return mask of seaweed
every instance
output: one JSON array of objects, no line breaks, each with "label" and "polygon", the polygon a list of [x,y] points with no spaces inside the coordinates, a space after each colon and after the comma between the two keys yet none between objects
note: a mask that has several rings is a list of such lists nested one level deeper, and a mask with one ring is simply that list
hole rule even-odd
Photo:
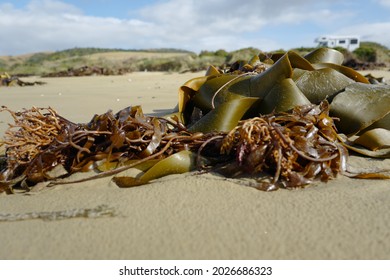
[{"label": "seaweed", "polygon": [[[282,188],[304,187],[315,180],[329,181],[339,174],[361,178],[390,178],[384,173],[372,172],[353,174],[348,170],[348,150],[370,157],[390,158],[390,86],[383,84],[370,84],[368,79],[352,69],[340,65],[343,59],[342,54],[334,50],[318,49],[304,57],[292,52],[267,56],[260,54],[246,63],[238,62],[225,70],[211,66],[204,76],[187,81],[179,90],[178,111],[170,115],[158,117],[144,115],[140,106],[127,107],[115,114],[111,111],[93,117],[89,123],[77,124],[64,118],[51,108],[31,108],[17,113],[3,106],[1,111],[8,111],[16,122],[8,128],[2,143],[6,148],[0,175],[0,191],[11,193],[17,190],[28,191],[39,182],[49,182],[49,186],[60,184],[70,184],[113,175],[113,181],[121,188],[143,185],[154,179],[170,174],[187,172],[198,169],[217,172],[232,177],[248,174],[257,178],[257,189],[270,191]],[[61,180],[77,172],[94,171],[94,175],[80,180],[66,181]],[[135,177],[120,174],[129,168],[137,168],[142,171]]]},{"label": "seaweed", "polygon": [[[51,108],[33,108],[16,113],[3,106],[1,111],[8,111],[14,119],[15,124],[11,125],[7,131],[3,143],[6,147],[6,166],[0,174],[0,185],[3,191],[12,192],[14,186],[27,190],[38,182],[59,180],[76,172],[94,170],[98,172],[110,172],[133,167],[145,166],[146,162],[155,164],[160,160],[185,150],[194,150],[202,144],[205,137],[203,133],[189,133],[180,122],[157,117],[145,116],[140,106],[126,108],[113,115],[111,110],[103,114],[94,116],[91,121],[85,124],[76,124],[64,118]],[[61,172],[50,173],[58,166],[62,167]]]},{"label": "seaweed", "polygon": [[0,86],[17,86],[15,85],[22,86],[26,86],[43,85],[47,83],[41,81],[27,82],[20,79],[16,76],[12,76],[7,73],[4,73],[0,74]]}]

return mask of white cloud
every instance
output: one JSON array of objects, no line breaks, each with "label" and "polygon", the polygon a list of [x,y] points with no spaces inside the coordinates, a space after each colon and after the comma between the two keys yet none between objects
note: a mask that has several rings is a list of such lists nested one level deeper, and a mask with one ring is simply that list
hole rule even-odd
[{"label": "white cloud", "polygon": [[388,22],[375,23],[355,25],[341,29],[339,30],[339,34],[356,34],[360,36],[362,41],[367,41],[378,42],[386,46],[390,46],[390,39],[389,35],[390,25],[390,21]]},{"label": "white cloud", "polygon": [[18,53],[62,49],[76,47],[110,47],[137,48],[146,47],[148,37],[153,36],[153,24],[134,19],[124,20],[107,17],[97,17],[87,16],[83,14],[75,7],[56,1],[43,0],[45,1],[33,1],[24,9],[19,10],[8,4],[0,6],[0,24],[1,28],[0,37],[0,54],[13,54]]},{"label": "white cloud", "polygon": [[[170,0],[154,5],[143,8],[140,13],[143,20],[155,22],[164,38],[173,43],[180,44],[185,41],[198,49],[212,49],[223,48],[229,50],[245,47],[252,46],[270,50],[284,47],[280,43],[263,37],[263,30],[267,31],[268,26],[287,26],[287,28],[308,22],[320,25],[346,16],[346,11],[333,12],[312,0],[291,0],[287,3],[283,0],[248,0],[244,1],[230,0],[211,0],[207,1],[187,0],[184,5],[182,0]],[[337,3],[337,0],[327,0],[320,3]]]},{"label": "white cloud", "polygon": [[226,31],[234,33],[259,30],[267,24],[272,23],[287,24],[285,23],[293,24],[306,21],[316,21],[321,23],[326,20],[341,16],[345,11],[336,12],[322,7],[321,3],[337,3],[337,0],[330,0],[324,1],[319,4],[311,0],[291,0],[287,2],[284,0],[248,0],[244,1],[230,0],[211,0],[207,1],[187,0],[183,6],[183,0],[170,0],[156,5],[150,6],[141,10],[141,14],[145,20],[155,21],[161,24],[178,28],[189,27],[195,28],[202,25],[202,29],[207,29],[219,31]]},{"label": "white cloud", "polygon": [[382,6],[389,7],[390,9],[390,0],[377,0],[379,4],[384,5]]},{"label": "white cloud", "polygon": [[[350,2],[342,2],[335,0],[318,1],[308,0],[248,0],[244,1],[230,0],[209,0],[205,1],[191,0],[171,0],[159,1],[138,11],[132,11],[132,18],[122,19],[111,17],[101,17],[86,15],[78,7],[56,0],[32,0],[23,8],[17,8],[12,4],[0,4],[0,55],[14,54],[50,50],[57,50],[75,47],[149,48],[172,47],[198,51],[206,49],[213,50],[222,48],[229,50],[251,46],[269,50],[288,47],[301,46],[301,42],[293,42],[296,33],[314,34],[319,30],[342,30],[342,27],[356,17]],[[364,26],[356,31],[367,30],[367,36],[374,33],[379,42],[389,45],[384,32],[389,29],[386,23],[377,23],[376,30],[369,30]],[[390,0],[376,0],[385,5]],[[308,32],[310,28],[318,30]]]}]

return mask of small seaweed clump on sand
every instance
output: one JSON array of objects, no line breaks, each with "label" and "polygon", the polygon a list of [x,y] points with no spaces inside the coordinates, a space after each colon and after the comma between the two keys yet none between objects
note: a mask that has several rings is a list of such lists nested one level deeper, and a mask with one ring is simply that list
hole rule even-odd
[{"label": "small seaweed clump on sand", "polygon": [[26,86],[43,85],[47,83],[41,81],[27,82],[22,80],[15,76],[11,76],[7,73],[1,73],[0,76],[0,86]]},{"label": "small seaweed clump on sand", "polygon": [[[204,76],[187,81],[179,90],[178,111],[168,116],[156,117],[144,115],[140,106],[128,107],[114,114],[110,111],[101,115],[95,115],[88,124],[76,124],[62,117],[50,108],[34,108],[17,113],[5,107],[0,111],[8,111],[13,116],[15,124],[10,126],[2,143],[7,150],[0,162],[0,191],[10,193],[18,189],[28,191],[39,182],[46,182],[50,185],[74,183],[117,174],[112,180],[120,187],[131,187],[145,184],[152,180],[169,174],[186,172],[197,169],[211,170],[230,176],[249,174],[257,178],[256,188],[267,191],[282,188],[294,188],[306,186],[316,179],[327,181],[341,174],[363,178],[390,178],[384,173],[351,174],[347,167],[348,150],[370,157],[390,158],[390,85],[370,83],[368,79],[352,69],[342,66],[343,56],[340,52],[330,49],[318,49],[303,57],[293,52],[268,56],[258,55],[246,63],[236,63],[229,69],[210,68]],[[76,172],[92,170],[97,173],[88,178],[65,182],[61,180]],[[142,171],[135,177],[120,174],[131,167]]]}]

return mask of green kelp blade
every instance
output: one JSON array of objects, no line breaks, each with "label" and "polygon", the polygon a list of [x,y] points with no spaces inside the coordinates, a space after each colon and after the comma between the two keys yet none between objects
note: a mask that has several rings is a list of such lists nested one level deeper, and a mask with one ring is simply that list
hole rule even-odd
[{"label": "green kelp blade", "polygon": [[377,128],[381,128],[385,129],[390,130],[390,113],[388,114],[379,120],[375,122],[371,125],[362,131],[363,133],[365,130],[369,130]]},{"label": "green kelp blade", "polygon": [[268,114],[274,112],[284,112],[289,110],[297,106],[312,104],[299,89],[291,78],[282,80],[280,83],[275,84],[273,88],[262,101],[258,109],[260,114]]},{"label": "green kelp blade", "polygon": [[390,130],[385,129],[381,128],[376,128],[374,129],[368,130],[358,136],[353,136],[343,143],[348,149],[360,154],[371,157],[382,158],[390,158]]},{"label": "green kelp blade", "polygon": [[362,146],[358,146],[351,143],[350,144],[346,143],[343,143],[344,146],[350,150],[363,155],[374,158],[390,158],[390,148],[386,148],[380,149],[373,151],[366,148]]},{"label": "green kelp blade", "polygon": [[293,51],[289,51],[286,53],[276,53],[272,54],[271,59],[276,62],[277,61],[279,61],[283,56],[287,55],[289,59],[290,63],[293,69],[294,68],[301,69],[310,71],[315,69],[312,65],[308,60],[301,56],[297,53]]},{"label": "green kelp blade", "polygon": [[310,71],[314,70],[313,66],[305,59],[293,51],[289,51],[280,57],[276,57],[277,59],[276,63],[264,72],[259,74],[252,77],[250,81],[250,97],[258,97],[261,101],[272,90],[275,84],[279,83],[285,79],[292,78],[293,74],[293,68],[297,68],[306,70]]},{"label": "green kelp blade", "polygon": [[123,166],[127,166],[135,164],[134,168],[144,172],[151,168],[152,167],[162,159],[151,159],[137,164],[136,163],[140,161],[139,159],[136,160],[128,160],[124,162],[120,162],[116,161],[112,162],[107,162],[104,160],[100,162],[97,162],[94,164],[95,168],[101,172],[103,172],[115,169]]},{"label": "green kelp blade", "polygon": [[378,180],[386,179],[390,179],[390,175],[388,175],[383,173],[379,173],[380,171],[377,173],[361,173],[353,175],[349,175],[350,178],[367,179],[380,179]]},{"label": "green kelp blade", "polygon": [[[293,69],[291,67],[298,67],[307,70],[314,70],[313,66],[306,60],[302,57],[295,53],[290,51],[279,58],[275,64],[265,71],[259,74],[255,75],[251,73],[245,73],[240,75],[232,74],[222,74],[206,78],[204,77],[192,79],[184,84],[179,91],[179,112],[183,112],[185,106],[191,98],[195,106],[199,108],[205,113],[226,102],[231,99],[230,94],[235,94],[250,97],[256,97],[262,99],[268,94],[275,84],[287,78],[291,78]],[[250,65],[260,63],[258,58],[250,60]],[[210,73],[216,73],[216,69]]]},{"label": "green kelp blade", "polygon": [[308,72],[308,70],[298,69],[300,68],[295,68],[293,71],[292,77],[291,78],[296,82],[301,76],[307,72]]},{"label": "green kelp blade", "polygon": [[[277,61],[287,53],[285,52],[274,52],[276,53],[272,53],[270,59],[271,60],[275,63]],[[260,56],[260,53],[259,56],[261,60],[266,58],[266,56],[264,55]]]},{"label": "green kelp blade", "polygon": [[147,183],[152,180],[165,176],[173,174],[179,174],[188,172],[194,170],[196,167],[197,155],[192,152],[185,150],[174,154],[160,161],[148,170],[141,176],[137,178],[128,176],[117,176],[112,179],[119,187],[123,188],[127,188],[142,185]]},{"label": "green kelp blade", "polygon": [[203,84],[209,79],[214,78],[214,76],[200,76],[202,77],[197,77],[189,80],[182,85],[179,89],[178,93],[179,97],[178,108],[180,113],[183,113],[189,100],[191,99]]},{"label": "green kelp blade", "polygon": [[308,61],[313,64],[320,63],[331,63],[341,65],[344,59],[344,55],[340,52],[336,50],[327,48],[318,48],[303,57]]},{"label": "green kelp blade", "polygon": [[288,54],[286,53],[274,64],[266,71],[254,76],[250,80],[250,92],[249,96],[253,97],[257,97],[262,99],[269,93],[276,83],[281,81],[286,78],[291,78],[293,70],[290,62]]},{"label": "green kelp blade", "polygon": [[215,66],[211,65],[210,65],[206,71],[205,76],[216,76],[222,74]]},{"label": "green kelp blade", "polygon": [[287,54],[289,58],[292,68],[294,68],[311,71],[315,69],[311,63],[306,59],[295,52],[293,51],[288,51]]},{"label": "green kelp blade", "polygon": [[255,67],[262,64],[261,60],[260,59],[259,55],[256,55],[252,57],[248,62],[249,65],[253,67]]},{"label": "green kelp blade", "polygon": [[234,128],[238,123],[251,106],[259,99],[257,98],[244,97],[240,98],[236,98],[222,104],[209,112],[193,125],[187,129],[191,132],[201,132],[205,133],[212,132],[228,132]]},{"label": "green kelp blade", "polygon": [[355,140],[354,139],[354,143],[365,147],[371,149],[369,150],[377,151],[375,150],[381,149],[390,148],[390,130],[385,129],[381,128],[377,128],[375,129],[369,130],[365,132],[361,135]]},{"label": "green kelp blade", "polygon": [[333,100],[330,107],[330,113],[331,115],[340,119],[339,121],[335,122],[339,132],[349,135],[357,133],[383,118],[390,113],[390,85],[375,85],[358,83],[354,83],[346,87],[345,91],[338,94]]},{"label": "green kelp blade", "polygon": [[353,80],[357,82],[365,83],[368,84],[370,83],[368,79],[364,76],[358,72],[351,68],[341,65],[330,63],[316,63],[318,64],[313,64],[313,67],[316,69],[330,68],[336,70],[341,73]]},{"label": "green kelp blade", "polygon": [[296,81],[297,86],[303,93],[312,103],[317,104],[324,100],[324,99],[331,98],[336,94],[341,91],[345,89],[349,85],[355,83],[353,80],[340,73],[337,71],[330,68],[324,68],[317,70],[304,72]]},{"label": "green kelp blade", "polygon": [[[219,104],[224,103],[231,99],[232,93],[247,96],[249,95],[249,83],[248,76],[244,75],[234,75],[226,74],[210,79],[202,85],[199,89],[197,93],[192,100],[195,106],[199,108],[204,112],[207,113]],[[233,84],[236,84],[236,86],[232,87]],[[246,80],[242,82],[242,80]]]}]

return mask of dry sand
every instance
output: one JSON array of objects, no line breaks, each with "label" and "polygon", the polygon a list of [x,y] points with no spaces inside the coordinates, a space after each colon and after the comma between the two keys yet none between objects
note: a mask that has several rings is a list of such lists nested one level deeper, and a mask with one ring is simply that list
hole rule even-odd
[{"label": "dry sand", "polygon": [[[284,190],[268,193],[259,191],[247,186],[248,182],[226,179],[213,174],[197,175],[190,173],[162,178],[142,187],[127,189],[119,189],[107,178],[79,184],[58,186],[25,195],[0,195],[0,219],[7,214],[15,216],[32,213],[39,216],[50,215],[60,212],[67,215],[76,213],[72,209],[83,211],[106,204],[115,215],[95,218],[74,218],[59,220],[32,219],[0,222],[0,259],[390,259],[390,180],[362,180],[340,177],[327,183],[318,182],[305,189],[291,191]],[[64,116],[76,122],[88,122],[95,113],[103,113],[110,109],[116,111],[130,105],[142,105],[146,113],[173,108],[176,104],[178,87],[196,74],[133,73],[123,76],[107,77],[59,78],[39,79],[48,82],[45,86],[0,88],[1,105],[6,105],[15,110],[25,107],[38,106],[51,106]],[[379,167],[390,167],[390,160],[378,160],[352,157],[351,164],[360,168]],[[4,133],[9,118],[6,113],[1,113],[0,136]],[[390,81],[390,72],[378,72],[376,76],[386,75]]]}]

